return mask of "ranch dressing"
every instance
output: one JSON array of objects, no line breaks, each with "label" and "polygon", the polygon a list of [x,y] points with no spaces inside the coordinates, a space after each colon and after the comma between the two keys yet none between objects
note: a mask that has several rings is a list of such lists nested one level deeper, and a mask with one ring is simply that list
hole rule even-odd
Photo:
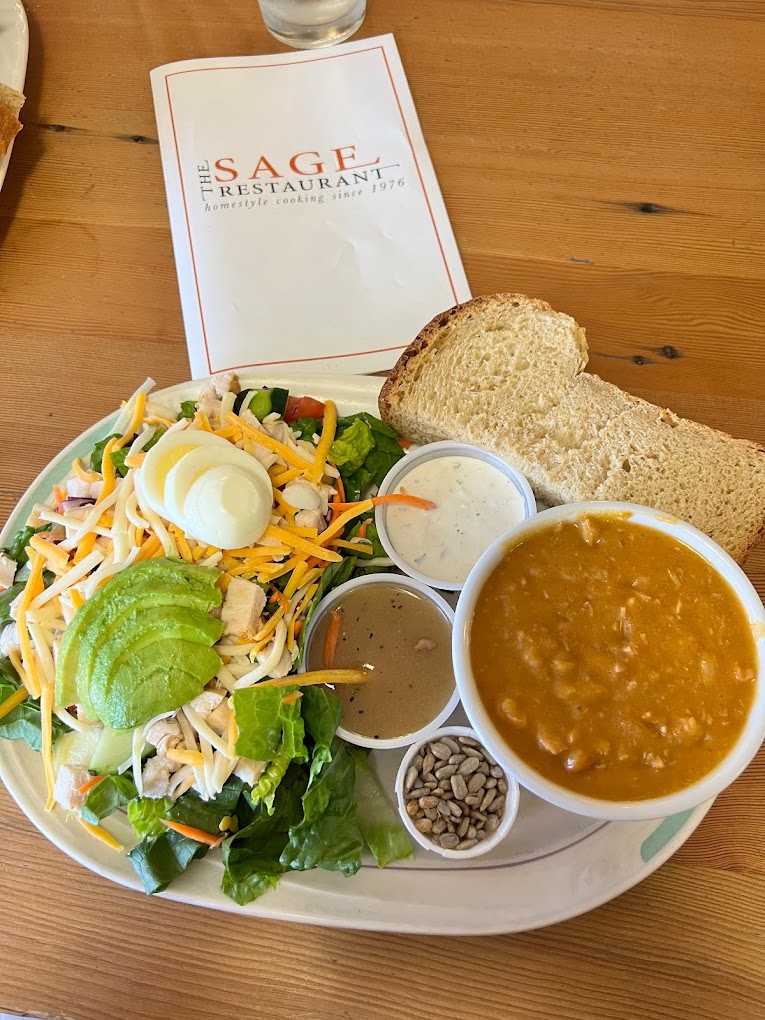
[{"label": "ranch dressing", "polygon": [[426,498],[436,503],[436,509],[425,511],[404,505],[391,505],[386,508],[385,520],[390,542],[402,560],[418,572],[436,581],[459,584],[464,582],[473,566],[489,546],[511,527],[526,517],[524,497],[513,481],[498,468],[475,457],[460,455],[434,457],[419,462],[401,480],[393,491]]}]

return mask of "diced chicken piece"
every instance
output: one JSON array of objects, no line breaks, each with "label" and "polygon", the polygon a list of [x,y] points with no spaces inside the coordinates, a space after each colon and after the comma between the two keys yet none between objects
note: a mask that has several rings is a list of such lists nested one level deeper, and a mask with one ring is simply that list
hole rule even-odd
[{"label": "diced chicken piece", "polygon": [[146,734],[146,741],[156,748],[158,755],[165,755],[168,749],[183,747],[185,744],[179,723],[174,717],[154,722]]},{"label": "diced chicken piece", "polygon": [[207,720],[212,713],[219,707],[225,696],[223,692],[212,690],[206,690],[190,702],[190,706],[203,720]]},{"label": "diced chicken piece", "polygon": [[62,807],[67,810],[78,810],[84,804],[85,796],[79,793],[80,788],[91,778],[87,770],[81,767],[64,764],[59,767],[56,777],[54,789],[54,799]]},{"label": "diced chicken piece", "polygon": [[211,729],[221,737],[227,732],[231,710],[228,699],[224,698],[216,709],[210,713],[206,720]]},{"label": "diced chicken piece", "polygon": [[240,779],[249,786],[253,786],[257,783],[265,768],[265,763],[261,762],[257,762],[246,758],[240,758],[236,766],[233,771],[233,775]]},{"label": "diced chicken piece", "polygon": [[317,510],[301,510],[296,513],[295,518],[295,524],[299,527],[315,528],[319,531],[323,530],[325,526],[325,521],[321,511]]},{"label": "diced chicken piece", "polygon": [[266,431],[261,422],[248,408],[244,408],[240,411],[239,416],[243,421],[251,426],[255,431],[266,434]]},{"label": "diced chicken piece", "polygon": [[221,400],[225,394],[231,392],[237,394],[240,392],[240,386],[237,374],[234,372],[227,372],[214,376],[211,381],[211,384],[217,397]]},{"label": "diced chicken piece", "polygon": [[152,799],[160,799],[169,795],[170,788],[170,775],[174,764],[162,755],[159,754],[147,760],[142,772],[143,786],[143,796]]},{"label": "diced chicken piece", "polygon": [[40,516],[41,513],[50,510],[51,508],[44,504],[35,504],[25,523],[26,527],[38,528],[44,523]]},{"label": "diced chicken piece", "polygon": [[62,541],[66,538],[66,529],[61,525],[58,525],[51,527],[49,531],[43,534],[45,541],[56,543]]},{"label": "diced chicken piece", "polygon": [[231,578],[222,606],[221,619],[224,624],[224,635],[246,638],[252,638],[259,629],[259,620],[266,603],[265,593],[256,583],[239,578]]},{"label": "diced chicken piece", "polygon": [[98,499],[101,493],[104,484],[100,481],[87,482],[75,477],[67,480],[66,484],[67,498],[89,498]]},{"label": "diced chicken piece", "polygon": [[0,630],[0,657],[8,658],[11,652],[20,652],[19,636],[16,624],[12,623],[5,626]]},{"label": "diced chicken piece", "polygon": [[[268,675],[270,677],[276,679],[286,676],[290,671],[292,667],[292,659],[288,649],[285,648],[276,666],[272,668]],[[261,664],[267,661],[274,648],[273,641],[263,650],[257,654],[257,659]]]},{"label": "diced chicken piece", "polygon": [[[263,467],[267,470],[274,465],[277,464],[286,468],[286,462],[277,454],[256,443],[254,446],[254,456]],[[239,416],[254,429],[259,432],[265,433],[266,431],[260,421],[247,407],[239,411]]]},{"label": "diced chicken piece", "polygon": [[13,585],[15,575],[17,567],[17,563],[4,553],[0,553],[0,590],[8,588]]}]

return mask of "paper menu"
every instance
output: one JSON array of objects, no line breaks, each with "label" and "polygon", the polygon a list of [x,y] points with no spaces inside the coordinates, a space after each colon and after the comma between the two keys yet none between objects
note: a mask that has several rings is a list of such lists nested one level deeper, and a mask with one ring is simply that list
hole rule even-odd
[{"label": "paper menu", "polygon": [[363,372],[388,368],[431,316],[471,296],[393,36],[351,42],[320,52],[186,61],[157,68],[150,73],[192,376],[251,366],[287,366],[304,371]]}]

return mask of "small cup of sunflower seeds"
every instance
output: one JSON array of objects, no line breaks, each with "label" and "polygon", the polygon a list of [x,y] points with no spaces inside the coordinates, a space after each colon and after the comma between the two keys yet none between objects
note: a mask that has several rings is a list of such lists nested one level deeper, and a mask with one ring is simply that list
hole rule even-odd
[{"label": "small cup of sunflower seeds", "polygon": [[479,856],[494,848],[510,832],[518,810],[520,789],[516,780],[504,772],[473,730],[466,727],[452,726],[436,730],[425,740],[412,745],[404,756],[396,776],[396,794],[402,820],[412,837],[423,847],[451,859],[464,859]]}]

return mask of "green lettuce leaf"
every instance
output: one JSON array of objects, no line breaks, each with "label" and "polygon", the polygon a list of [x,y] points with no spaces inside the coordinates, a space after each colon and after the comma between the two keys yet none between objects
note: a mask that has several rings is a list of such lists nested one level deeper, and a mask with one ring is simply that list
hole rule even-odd
[{"label": "green lettuce leaf", "polygon": [[[366,412],[338,419],[336,443],[345,443],[347,434],[364,435],[372,442],[362,460],[346,459],[334,462],[340,471],[348,501],[357,501],[373,486],[378,487],[391,467],[404,456],[404,452],[398,443],[397,433],[381,420]],[[330,451],[330,459],[333,459],[334,443]]]},{"label": "green lettuce leaf", "polygon": [[337,697],[325,687],[309,686],[304,688],[301,703],[302,713],[306,729],[314,743],[310,771],[310,781],[314,780],[325,764],[331,760],[331,745],[342,716],[342,705]]},{"label": "green lettuce leaf", "polygon": [[[119,434],[111,434],[95,444],[90,456],[90,467],[95,471],[101,472],[102,468],[103,454],[106,445],[111,438],[119,438]],[[128,471],[125,460],[129,453],[130,443],[111,453],[111,459],[118,474],[123,478]],[[143,452],[148,452],[159,440],[167,429],[159,427],[152,437],[143,448]]]},{"label": "green lettuce leaf", "polygon": [[132,800],[127,807],[128,819],[136,835],[140,839],[157,836],[167,831],[166,827],[161,823],[161,819],[168,817],[168,813],[173,802],[166,798],[157,799],[143,798]]},{"label": "green lettuce leaf", "polygon": [[296,419],[296,420],[290,423],[290,427],[294,432],[298,433],[297,438],[313,442],[313,436],[316,434],[321,435],[322,425],[318,419],[310,417]]},{"label": "green lettuce leaf", "polygon": [[36,528],[32,527],[26,527],[20,530],[13,535],[9,543],[4,550],[10,558],[16,562],[17,566],[17,577],[19,569],[28,563],[28,557],[26,548],[32,536],[52,529],[52,523],[46,523],[41,526]]},{"label": "green lettuce leaf", "polygon": [[132,779],[124,775],[108,775],[103,779],[90,791],[80,813],[82,818],[91,824],[98,825],[102,819],[111,815],[119,808],[124,806],[137,797],[137,791]]},{"label": "green lettuce leaf", "polygon": [[284,704],[284,697],[296,689],[292,687],[255,687],[234,691],[233,704],[238,732],[235,748],[236,755],[258,761],[267,762],[273,760],[279,753],[291,759],[307,760],[307,751],[304,744],[305,729],[300,708],[300,699],[289,705]]},{"label": "green lettuce leaf", "polygon": [[224,817],[236,814],[238,801],[244,785],[241,779],[233,776],[226,781],[222,790],[214,799],[205,802],[195,790],[190,790],[179,798],[168,811],[166,817],[171,820],[202,830],[216,836],[220,835],[220,823]]},{"label": "green lettuce leaf", "polygon": [[370,426],[358,416],[349,426],[338,433],[330,448],[329,457],[332,463],[339,468],[345,468],[347,472],[354,472],[363,466],[368,454],[375,448],[375,441]]},{"label": "green lettuce leaf", "polygon": [[384,867],[391,862],[414,855],[414,846],[399,818],[397,811],[388,800],[369,762],[368,752],[358,747],[348,747],[355,763],[355,798],[358,824],[366,844],[374,857],[378,867]]},{"label": "green lettuce leaf", "polygon": [[306,787],[306,768],[292,764],[275,792],[273,809],[270,814],[261,809],[251,822],[225,841],[222,846],[224,873],[221,885],[222,891],[240,905],[249,903],[276,885],[279,878],[287,869],[279,860],[287,842],[290,828],[299,822],[302,815],[302,796]]},{"label": "green lettuce leaf", "polygon": [[184,418],[194,418],[196,411],[196,405],[193,400],[181,401],[180,410],[176,420],[180,420]]},{"label": "green lettuce leaf", "polygon": [[[40,724],[41,715],[39,701],[28,699],[9,713],[0,719],[0,738],[11,739],[24,739],[35,751],[41,751],[42,746]],[[15,692],[21,684],[20,678],[9,660],[2,658],[0,662],[0,705]],[[66,729],[65,725],[53,715],[52,728],[54,742]]]},{"label": "green lettuce leaf", "polygon": [[204,857],[209,849],[207,845],[188,838],[172,830],[166,828],[160,835],[146,838],[127,854],[148,894],[155,894],[164,891],[171,882],[182,874],[193,860]]},{"label": "green lettuce leaf", "polygon": [[331,748],[331,759],[321,770],[313,775],[302,799],[303,816],[300,822],[290,828],[288,841],[280,857],[281,864],[294,870],[308,870],[317,867],[340,872],[347,876],[355,874],[361,866],[361,855],[364,843],[357,819],[354,798],[355,772],[354,760],[347,745],[335,736]]},{"label": "green lettuce leaf", "polygon": [[24,584],[19,583],[11,586],[0,594],[0,629],[13,621],[10,613],[10,608],[11,604],[24,588]]}]

